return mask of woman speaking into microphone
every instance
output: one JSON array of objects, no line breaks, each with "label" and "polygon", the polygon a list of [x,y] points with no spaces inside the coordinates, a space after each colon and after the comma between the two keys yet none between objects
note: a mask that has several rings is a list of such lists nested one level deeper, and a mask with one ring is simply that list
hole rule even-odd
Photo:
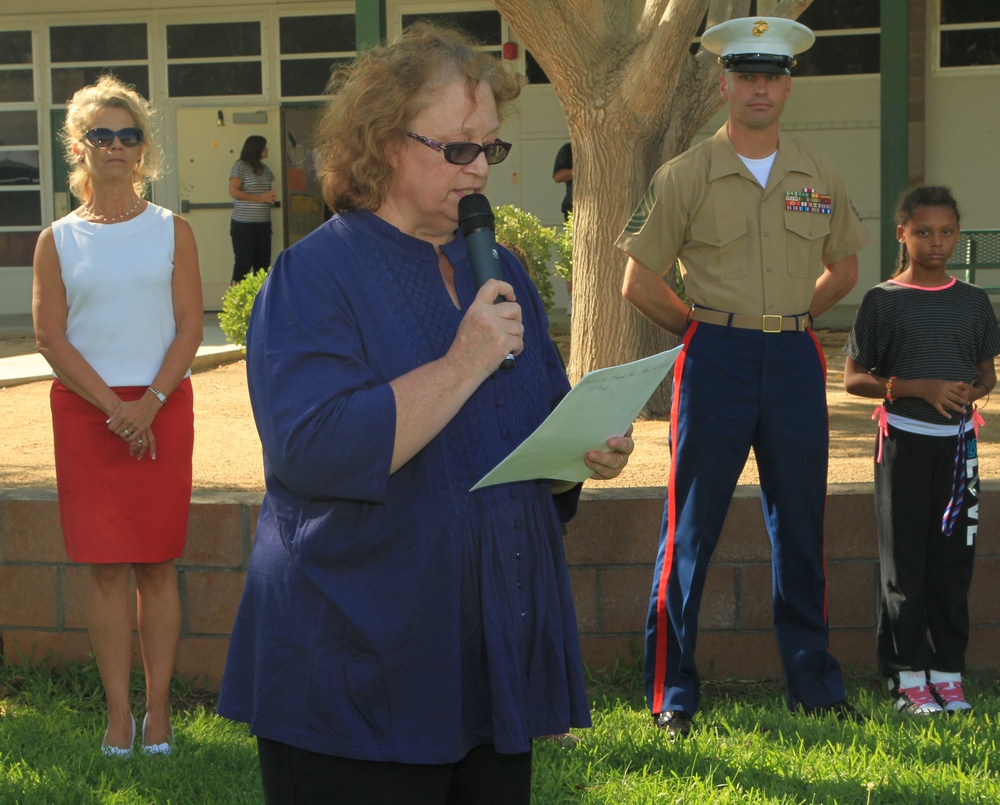
[{"label": "woman speaking into microphone", "polygon": [[[257,741],[266,802],[326,802],[333,792],[348,803],[529,803],[532,738],[590,724],[573,607],[559,525],[575,512],[579,486],[540,480],[492,486],[473,493],[469,489],[535,429],[570,388],[547,330],[544,308],[526,272],[508,251],[498,248],[502,276],[477,287],[457,218],[460,198],[484,191],[491,167],[507,158],[511,146],[500,137],[501,117],[519,93],[520,80],[462,36],[423,23],[334,76],[316,140],[320,175],[333,219],[279,256],[253,308],[247,343],[249,390],[264,452],[266,488],[245,589],[236,619],[219,704],[221,715],[248,723]],[[623,435],[583,457],[597,479],[616,477],[628,460],[633,440]],[[497,370],[508,352],[518,356],[514,371]]]}]

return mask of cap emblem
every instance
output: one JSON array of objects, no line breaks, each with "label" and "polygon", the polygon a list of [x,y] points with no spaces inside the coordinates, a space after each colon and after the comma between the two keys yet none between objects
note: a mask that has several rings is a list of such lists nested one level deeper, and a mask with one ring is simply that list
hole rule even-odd
[{"label": "cap emblem", "polygon": [[766,21],[762,20],[757,20],[752,29],[753,36],[757,37],[761,36],[768,31],[770,26]]}]

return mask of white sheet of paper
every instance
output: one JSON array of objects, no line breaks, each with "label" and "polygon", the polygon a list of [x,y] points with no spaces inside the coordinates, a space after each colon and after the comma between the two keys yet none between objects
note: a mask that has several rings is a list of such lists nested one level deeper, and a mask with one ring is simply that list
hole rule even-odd
[{"label": "white sheet of paper", "polygon": [[584,455],[591,450],[607,450],[607,439],[624,434],[673,365],[682,347],[673,349],[629,363],[593,371],[585,375],[529,437],[471,488],[470,492],[489,485],[541,478],[557,479],[578,482],[588,479],[594,472],[584,464]]}]

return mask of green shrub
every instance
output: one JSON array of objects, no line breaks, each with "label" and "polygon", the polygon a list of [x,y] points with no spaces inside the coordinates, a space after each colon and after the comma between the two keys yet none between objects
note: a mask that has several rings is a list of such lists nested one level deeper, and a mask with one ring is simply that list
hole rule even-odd
[{"label": "green shrub", "polygon": [[251,272],[240,282],[230,287],[224,295],[222,310],[219,315],[220,326],[229,342],[241,346],[245,346],[247,330],[251,311],[256,296],[263,284],[269,269],[262,269],[256,272]]},{"label": "green shrub", "polygon": [[496,230],[496,240],[508,248],[521,260],[535,285],[546,311],[550,310],[554,303],[555,293],[549,271],[549,262],[556,248],[558,234],[554,227],[544,226],[535,215],[511,205],[503,205],[494,210]]}]

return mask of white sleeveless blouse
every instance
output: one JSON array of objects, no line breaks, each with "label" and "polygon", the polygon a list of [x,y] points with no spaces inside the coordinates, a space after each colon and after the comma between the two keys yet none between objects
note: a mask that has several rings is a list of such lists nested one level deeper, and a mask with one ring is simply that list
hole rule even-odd
[{"label": "white sleeveless blouse", "polygon": [[52,224],[67,300],[67,338],[109,386],[145,386],[151,383],[176,335],[172,298],[172,282],[174,251],[174,218],[169,210],[150,204],[137,218],[112,224],[86,222],[73,212]]}]

